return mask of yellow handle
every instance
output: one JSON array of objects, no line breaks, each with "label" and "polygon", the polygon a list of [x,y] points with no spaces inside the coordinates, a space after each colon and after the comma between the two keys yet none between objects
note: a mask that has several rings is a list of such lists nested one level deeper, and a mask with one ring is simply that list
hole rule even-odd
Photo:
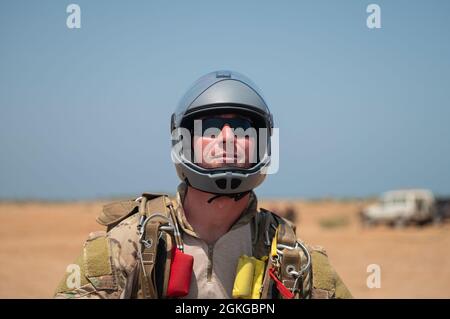
[{"label": "yellow handle", "polygon": [[255,258],[244,255],[240,257],[238,263],[236,276],[232,292],[232,298],[251,299],[260,299],[260,291],[262,284],[264,274],[265,266],[265,261],[268,257],[264,257],[260,260]]},{"label": "yellow handle", "polygon": [[261,260],[254,258],[255,266],[255,270],[253,280],[252,299],[260,299],[261,289],[263,281],[264,274],[265,272],[265,260],[267,260],[267,256],[266,256],[262,258],[264,259],[262,260]]}]

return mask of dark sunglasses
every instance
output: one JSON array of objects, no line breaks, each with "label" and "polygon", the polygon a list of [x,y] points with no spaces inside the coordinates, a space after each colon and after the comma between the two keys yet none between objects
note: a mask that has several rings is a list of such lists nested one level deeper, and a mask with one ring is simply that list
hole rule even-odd
[{"label": "dark sunglasses", "polygon": [[[202,134],[204,134],[206,130],[212,128],[222,130],[225,125],[228,125],[230,128],[235,129],[241,128],[245,131],[249,128],[253,127],[253,122],[248,119],[239,117],[235,118],[224,118],[216,117],[218,118],[211,117],[206,118],[202,119],[198,119],[202,121]],[[188,129],[189,129],[193,132],[194,128],[194,120]]]}]

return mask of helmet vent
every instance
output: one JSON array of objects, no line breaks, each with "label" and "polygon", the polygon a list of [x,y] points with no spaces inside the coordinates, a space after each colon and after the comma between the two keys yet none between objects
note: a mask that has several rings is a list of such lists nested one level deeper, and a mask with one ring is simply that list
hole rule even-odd
[{"label": "helmet vent", "polygon": [[235,189],[239,187],[242,181],[238,179],[235,179],[235,178],[231,180],[231,189]]},{"label": "helmet vent", "polygon": [[222,179],[224,178],[217,180],[215,181],[217,186],[221,189],[225,189],[226,187],[226,179]]}]

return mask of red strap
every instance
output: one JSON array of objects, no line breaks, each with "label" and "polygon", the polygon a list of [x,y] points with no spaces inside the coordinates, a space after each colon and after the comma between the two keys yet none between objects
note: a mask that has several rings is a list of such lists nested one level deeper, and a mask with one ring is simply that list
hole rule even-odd
[{"label": "red strap", "polygon": [[270,268],[272,269],[269,269],[269,274],[276,284],[276,287],[282,296],[287,299],[292,299],[294,298],[294,294],[287,288],[283,285],[283,284],[277,277],[274,272],[274,268]]}]

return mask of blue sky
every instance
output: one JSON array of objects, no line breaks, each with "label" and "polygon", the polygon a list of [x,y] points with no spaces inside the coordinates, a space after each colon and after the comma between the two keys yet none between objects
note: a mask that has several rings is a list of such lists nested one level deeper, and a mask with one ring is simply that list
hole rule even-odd
[{"label": "blue sky", "polygon": [[[201,75],[217,69],[232,69],[247,75],[260,87],[274,115],[275,125],[280,128],[280,170],[256,190],[258,195],[272,197],[369,196],[391,189],[406,187],[428,188],[439,194],[450,194],[450,1],[112,1],[81,1],[0,1],[0,199],[81,199],[138,194],[145,191],[174,192],[178,181],[170,156],[169,118],[186,89]],[[381,7],[382,29],[368,29],[366,8],[372,2]],[[72,2],[81,7],[81,29],[68,29],[66,8]]]}]

